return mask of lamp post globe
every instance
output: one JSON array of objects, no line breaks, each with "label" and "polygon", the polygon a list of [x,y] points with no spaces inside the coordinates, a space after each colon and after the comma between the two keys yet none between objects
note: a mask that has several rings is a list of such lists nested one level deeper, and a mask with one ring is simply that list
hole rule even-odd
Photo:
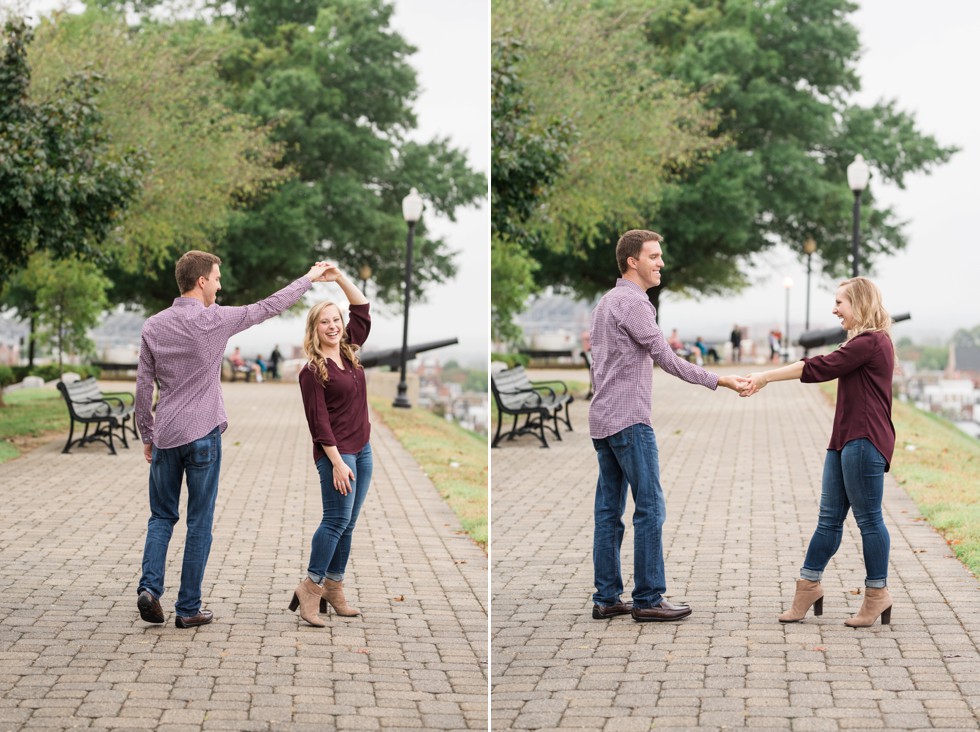
[{"label": "lamp post globe", "polygon": [[393,407],[404,408],[410,408],[411,404],[407,396],[407,390],[406,371],[409,310],[411,294],[413,244],[414,229],[422,214],[423,208],[423,201],[416,188],[412,187],[409,193],[402,199],[402,213],[408,227],[406,247],[406,262],[404,284],[405,288],[404,307],[403,336],[402,347],[400,357],[400,378],[397,394],[393,402]]},{"label": "lamp post globe", "polygon": [[859,277],[859,250],[860,228],[860,210],[861,196],[868,184],[870,177],[870,169],[862,155],[858,154],[853,161],[847,168],[847,174],[848,184],[854,195],[852,242],[852,277]]},{"label": "lamp post globe", "polygon": [[373,270],[369,264],[363,264],[359,269],[358,276],[362,283],[362,291],[367,295],[367,280],[373,275]]}]

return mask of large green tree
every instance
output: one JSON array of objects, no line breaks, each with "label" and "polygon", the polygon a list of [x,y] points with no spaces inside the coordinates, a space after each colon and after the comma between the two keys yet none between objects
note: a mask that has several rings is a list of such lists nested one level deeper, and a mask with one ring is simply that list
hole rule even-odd
[{"label": "large green tree", "polygon": [[[223,58],[221,67],[234,107],[272,124],[274,138],[285,147],[284,163],[297,172],[292,181],[234,217],[218,250],[228,265],[234,298],[245,300],[264,295],[318,258],[329,258],[354,271],[364,264],[371,266],[379,300],[400,302],[406,227],[399,203],[413,185],[421,191],[431,214],[453,217],[457,209],[474,203],[486,194],[486,177],[469,169],[465,155],[443,138],[419,143],[408,138],[416,123],[412,105],[419,91],[415,73],[408,60],[415,49],[390,27],[392,5],[381,0],[326,0],[292,3],[263,0],[218,7],[244,38]],[[429,286],[455,274],[454,256],[445,241],[426,232],[425,216],[415,230],[415,298]]]},{"label": "large green tree", "polygon": [[[901,187],[909,173],[928,171],[949,159],[956,151],[919,130],[912,116],[887,99],[865,108],[852,102],[859,85],[856,66],[860,50],[858,34],[848,17],[857,7],[846,0],[666,0],[647,16],[644,26],[657,72],[703,93],[706,105],[720,117],[717,133],[735,143],[701,165],[691,166],[671,178],[658,203],[649,207],[642,223],[664,233],[667,263],[662,286],[650,294],[656,303],[661,288],[693,294],[721,294],[745,286],[751,257],[781,242],[799,251],[807,236],[817,241],[819,266],[830,276],[848,272],[853,196],[846,183],[846,166],[861,152],[873,168],[872,186],[862,196],[861,272],[871,271],[875,261],[902,249],[906,243],[904,227],[894,211],[874,200],[874,186],[881,180]],[[581,295],[591,296],[608,287],[616,273],[607,252],[621,229],[610,221],[601,235],[580,243],[587,256],[570,264],[545,253],[537,276],[544,281],[562,280]],[[624,8],[647,6],[639,0],[610,0],[609,7]]]},{"label": "large green tree", "polygon": [[118,224],[125,209],[138,192],[147,158],[139,148],[114,148],[98,103],[100,76],[89,70],[58,79],[48,100],[33,100],[30,95],[31,71],[26,52],[33,34],[21,19],[7,21],[0,44],[0,228],[0,286],[27,263],[33,252],[46,252],[56,258],[80,257],[92,259],[102,256],[100,246]]},{"label": "large green tree", "polygon": [[503,39],[493,43],[491,94],[491,151],[492,155],[491,204],[491,323],[494,338],[500,341],[517,341],[522,333],[512,320],[523,310],[527,299],[535,290],[533,274],[537,266],[531,254],[541,235],[533,227],[539,205],[547,198],[551,186],[567,164],[569,143],[572,137],[572,128],[567,119],[541,120],[528,100],[520,75],[521,54],[518,42],[512,39]]},{"label": "large green tree", "polygon": [[[659,202],[669,177],[716,154],[727,143],[723,135],[708,135],[716,123],[715,115],[702,107],[700,96],[658,73],[642,30],[648,9],[624,7],[611,8],[584,0],[564,0],[560,2],[500,0],[493,6],[492,149],[492,218],[494,234],[492,262],[492,320],[496,337],[513,340],[519,331],[512,324],[513,315],[521,311],[528,294],[551,285],[577,289],[585,271],[597,266],[589,259],[608,226],[634,228],[648,209]],[[598,254],[603,261],[598,277],[615,261],[608,246]]]},{"label": "large green tree", "polygon": [[57,97],[56,79],[72,68],[95,68],[105,81],[97,102],[117,149],[138,145],[150,155],[150,167],[136,200],[104,246],[106,273],[116,285],[111,294],[115,302],[136,303],[155,308],[170,302],[174,296],[173,264],[180,253],[191,248],[212,249],[227,228],[233,211],[275,187],[289,176],[289,170],[276,167],[282,152],[262,123],[233,109],[222,101],[227,91],[215,68],[228,46],[238,42],[238,36],[224,28],[189,22],[170,24],[149,23],[131,29],[119,13],[89,9],[83,15],[59,14],[42,22],[31,51],[36,71],[31,93],[40,100]]}]

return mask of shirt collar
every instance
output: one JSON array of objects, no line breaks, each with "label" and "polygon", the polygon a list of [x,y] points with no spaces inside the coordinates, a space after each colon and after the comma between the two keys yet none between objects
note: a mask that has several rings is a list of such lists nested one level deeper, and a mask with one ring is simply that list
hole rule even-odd
[{"label": "shirt collar", "polygon": [[646,291],[640,286],[628,279],[620,277],[616,279],[615,287],[626,287],[631,289],[637,293],[641,294],[646,298]]},{"label": "shirt collar", "polygon": [[174,307],[196,307],[204,309],[204,303],[195,298],[182,296],[174,299],[173,304]]}]

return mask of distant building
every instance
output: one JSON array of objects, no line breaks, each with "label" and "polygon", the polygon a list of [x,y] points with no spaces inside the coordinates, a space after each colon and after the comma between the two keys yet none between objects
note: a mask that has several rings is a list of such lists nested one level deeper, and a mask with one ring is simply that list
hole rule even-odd
[{"label": "distant building", "polygon": [[948,364],[945,374],[951,378],[965,378],[972,379],[975,385],[980,386],[980,346],[957,346],[950,343]]}]

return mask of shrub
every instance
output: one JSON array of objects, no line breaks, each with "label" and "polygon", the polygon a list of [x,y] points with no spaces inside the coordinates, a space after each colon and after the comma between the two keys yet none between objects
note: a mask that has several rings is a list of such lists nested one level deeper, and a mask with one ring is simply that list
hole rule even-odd
[{"label": "shrub", "polygon": [[490,360],[493,361],[498,361],[506,363],[508,368],[512,368],[519,365],[527,367],[530,359],[527,355],[516,353],[506,353],[492,352]]}]

